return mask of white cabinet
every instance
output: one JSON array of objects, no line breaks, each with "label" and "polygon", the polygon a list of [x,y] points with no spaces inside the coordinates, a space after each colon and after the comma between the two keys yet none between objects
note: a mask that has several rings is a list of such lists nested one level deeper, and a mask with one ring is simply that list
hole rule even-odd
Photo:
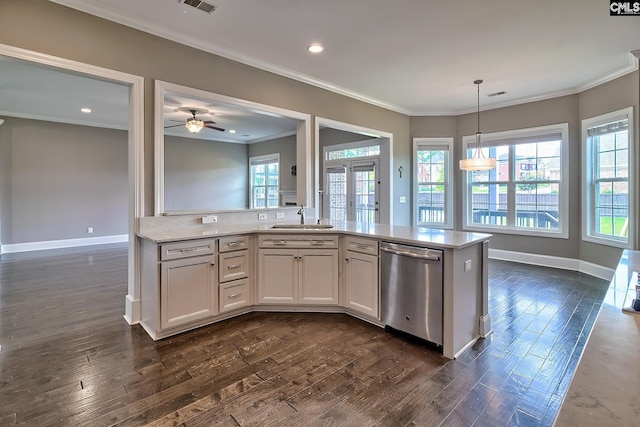
[{"label": "white cabinet", "polygon": [[160,299],[161,305],[160,325],[163,329],[181,325],[218,314],[216,268],[214,256],[198,256],[187,258],[161,262],[161,295]]},{"label": "white cabinet", "polygon": [[380,320],[379,301],[380,297],[379,276],[378,243],[376,240],[347,237],[345,247],[344,277],[345,289],[345,298],[344,305],[352,310]]},{"label": "white cabinet", "polygon": [[219,310],[222,313],[250,305],[249,284],[249,275],[251,270],[249,252],[249,238],[245,235],[224,237],[219,239],[219,260],[218,264],[219,270]]},{"label": "white cabinet", "polygon": [[259,237],[258,266],[258,303],[285,304],[338,305],[338,261],[337,236],[298,235],[276,236],[266,236]]},{"label": "white cabinet", "polygon": [[168,243],[159,245],[146,240],[143,243],[141,270],[142,285],[141,324],[154,339],[190,328],[192,324],[199,324],[218,313],[217,265],[215,255],[215,239],[202,239]]}]

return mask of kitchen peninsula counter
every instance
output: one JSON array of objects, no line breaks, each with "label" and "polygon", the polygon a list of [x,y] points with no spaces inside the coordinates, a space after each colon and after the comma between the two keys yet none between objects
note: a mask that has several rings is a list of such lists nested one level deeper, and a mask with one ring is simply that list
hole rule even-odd
[{"label": "kitchen peninsula counter", "polygon": [[[265,283],[274,283],[264,279],[259,260],[265,250],[260,245],[261,241],[277,239],[279,247],[271,251],[274,255],[292,252],[294,259],[298,260],[309,251],[318,249],[318,242],[333,239],[332,253],[340,271],[346,271],[350,242],[357,247],[365,247],[372,252],[369,259],[378,266],[378,242],[393,242],[425,248],[442,250],[443,318],[442,352],[445,357],[455,358],[478,339],[491,333],[491,322],[488,310],[488,245],[491,235],[487,234],[379,224],[366,224],[351,222],[332,222],[332,228],[308,229],[294,228],[300,224],[290,221],[229,224],[202,224],[197,217],[192,226],[182,227],[176,225],[173,218],[160,218],[158,226],[153,218],[144,218],[138,236],[142,239],[143,253],[147,261],[143,261],[143,325],[154,339],[163,337],[249,311],[270,310],[328,310],[360,316],[350,309],[345,296],[323,307],[301,304],[299,300],[286,306],[275,305],[276,297],[260,298],[260,291]],[[244,245],[249,266],[246,287],[249,297],[242,310],[223,313],[213,314],[198,322],[188,323],[178,328],[149,326],[163,323],[150,320],[158,318],[158,308],[165,300],[160,296],[159,285],[168,296],[171,288],[161,284],[162,279],[164,265],[178,261],[165,262],[159,254],[178,253],[185,255],[204,250],[213,257],[219,256],[215,248],[230,239],[246,239]],[[345,295],[349,286],[341,273],[336,273],[335,285],[339,295]],[[384,327],[377,307],[365,320]],[[290,241],[309,249],[284,249],[285,242]],[[376,279],[377,295],[374,300],[379,301],[378,267],[370,272]],[[272,228],[277,224],[290,224],[291,228]],[[169,315],[171,309],[167,308],[166,314],[160,316],[161,320]],[[212,266],[216,259],[211,258]]]},{"label": "kitchen peninsula counter", "polygon": [[[138,236],[152,241],[156,243],[163,243],[191,239],[219,237],[237,234],[258,233],[272,233],[283,234],[300,233],[309,234],[328,233],[347,234],[421,246],[428,246],[436,248],[443,248],[460,249],[490,240],[491,234],[445,230],[380,224],[368,224],[345,221],[345,222],[332,222],[333,228],[313,229],[279,228],[271,228],[277,224],[288,224],[280,222],[273,222],[224,225],[213,224],[205,226],[192,227],[179,229],[167,228],[139,232]],[[291,221],[290,225],[297,225]]]}]

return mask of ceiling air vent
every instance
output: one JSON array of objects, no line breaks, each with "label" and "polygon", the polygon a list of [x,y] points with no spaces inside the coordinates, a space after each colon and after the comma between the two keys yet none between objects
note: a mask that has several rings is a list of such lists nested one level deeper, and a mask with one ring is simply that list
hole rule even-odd
[{"label": "ceiling air vent", "polygon": [[205,12],[210,14],[214,12],[216,10],[217,6],[212,5],[203,1],[197,0],[178,0],[179,3],[184,3],[184,4]]},{"label": "ceiling air vent", "polygon": [[486,96],[492,97],[504,95],[506,94],[506,91],[498,91],[500,92],[491,93]]}]

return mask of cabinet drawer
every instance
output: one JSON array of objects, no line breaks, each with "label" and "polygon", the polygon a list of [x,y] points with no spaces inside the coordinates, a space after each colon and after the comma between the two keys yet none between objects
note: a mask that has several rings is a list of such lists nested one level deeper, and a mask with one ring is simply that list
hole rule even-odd
[{"label": "cabinet drawer", "polygon": [[259,236],[259,247],[264,248],[338,248],[338,235],[327,235],[307,234],[305,235],[263,235]]},{"label": "cabinet drawer", "polygon": [[227,311],[244,306],[248,305],[248,283],[246,279],[242,279],[231,282],[222,284],[219,285],[219,302],[220,306],[219,308],[221,313]]},{"label": "cabinet drawer", "polygon": [[346,250],[351,251],[368,254],[378,256],[378,241],[370,239],[362,238],[350,237],[346,237]]},{"label": "cabinet drawer", "polygon": [[247,277],[249,265],[248,258],[248,250],[243,250],[241,251],[237,251],[225,253],[221,253],[219,256],[219,281],[224,282]]},{"label": "cabinet drawer", "polygon": [[249,240],[248,236],[231,236],[227,237],[219,238],[219,252],[226,252],[245,249],[248,249],[249,244]]},{"label": "cabinet drawer", "polygon": [[205,240],[193,240],[162,244],[160,247],[161,253],[160,257],[162,261],[182,258],[205,255],[210,255],[215,253],[215,240],[211,239]]}]

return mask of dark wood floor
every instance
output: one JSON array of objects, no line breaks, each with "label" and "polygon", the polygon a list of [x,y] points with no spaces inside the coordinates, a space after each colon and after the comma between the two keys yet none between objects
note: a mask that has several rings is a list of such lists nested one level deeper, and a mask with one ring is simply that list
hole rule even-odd
[{"label": "dark wood floor", "polygon": [[208,426],[267,425],[360,426],[456,426],[551,425],[568,386],[607,287],[607,282],[577,273],[496,261],[490,261],[490,304],[494,333],[488,340],[481,340],[456,360],[447,360],[422,344],[388,332],[345,315],[254,313],[154,343],[139,326],[128,326],[122,318],[126,288],[126,248],[112,246],[1,256],[0,272],[0,425],[53,426],[153,425]]}]

